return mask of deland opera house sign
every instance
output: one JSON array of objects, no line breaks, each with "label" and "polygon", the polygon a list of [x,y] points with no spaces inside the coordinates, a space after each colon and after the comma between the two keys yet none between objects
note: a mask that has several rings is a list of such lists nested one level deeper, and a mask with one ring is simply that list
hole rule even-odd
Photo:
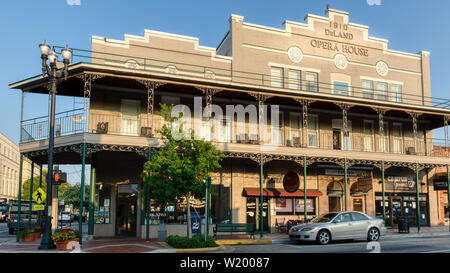
[{"label": "deland opera house sign", "polygon": [[[369,50],[365,48],[357,46],[334,42],[327,41],[319,39],[312,39],[310,43],[312,47],[331,51],[368,57],[369,55]],[[330,37],[343,39],[345,40],[352,41],[354,37],[353,33],[348,32],[348,24],[342,24],[334,22],[330,22],[330,28],[325,28],[325,35]]]}]

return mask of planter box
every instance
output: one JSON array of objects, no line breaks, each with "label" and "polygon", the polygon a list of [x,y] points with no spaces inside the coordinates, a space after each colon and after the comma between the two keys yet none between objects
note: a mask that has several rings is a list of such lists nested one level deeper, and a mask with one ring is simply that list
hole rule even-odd
[{"label": "planter box", "polygon": [[58,249],[59,250],[74,250],[72,249],[68,249],[68,244],[72,242],[79,242],[79,238],[75,238],[77,239],[68,240],[59,242],[55,242]]},{"label": "planter box", "polygon": [[20,242],[31,242],[35,240],[35,236],[34,233],[30,233],[32,234],[29,234],[25,236],[20,238]]},{"label": "planter box", "polygon": [[35,238],[36,239],[40,239],[42,234],[41,232],[37,232],[33,233],[33,234]]}]

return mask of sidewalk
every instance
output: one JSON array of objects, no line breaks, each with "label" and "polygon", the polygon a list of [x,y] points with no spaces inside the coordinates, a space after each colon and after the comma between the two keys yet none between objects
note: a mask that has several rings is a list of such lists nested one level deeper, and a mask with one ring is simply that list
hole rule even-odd
[{"label": "sidewalk", "polygon": [[56,250],[38,250],[40,243],[40,239],[37,239],[32,242],[22,243],[18,243],[14,240],[2,243],[0,243],[0,253],[75,253],[175,253],[175,250],[164,242],[157,242],[156,240],[152,240],[149,242],[134,238],[104,238],[91,240],[87,240],[87,238],[83,238],[83,242],[79,249],[64,251]]}]

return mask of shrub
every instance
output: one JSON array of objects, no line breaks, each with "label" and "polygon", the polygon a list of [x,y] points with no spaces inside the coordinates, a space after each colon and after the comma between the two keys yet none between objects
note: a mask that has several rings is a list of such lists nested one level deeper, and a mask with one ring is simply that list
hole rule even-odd
[{"label": "shrub", "polygon": [[70,240],[78,238],[81,238],[81,234],[79,232],[72,229],[63,229],[59,230],[56,230],[54,234],[53,232],[52,238],[55,242],[59,242],[63,241]]},{"label": "shrub", "polygon": [[22,230],[21,230],[19,234],[20,238],[22,238],[22,239],[28,235],[37,232],[33,229],[24,229]]},{"label": "shrub", "polygon": [[193,235],[191,239],[187,237],[184,237],[176,235],[177,236],[168,236],[167,239],[167,243],[171,246],[175,248],[201,248],[214,247],[218,246],[215,241],[215,238],[210,236],[207,237],[206,242],[204,236],[205,235]]}]

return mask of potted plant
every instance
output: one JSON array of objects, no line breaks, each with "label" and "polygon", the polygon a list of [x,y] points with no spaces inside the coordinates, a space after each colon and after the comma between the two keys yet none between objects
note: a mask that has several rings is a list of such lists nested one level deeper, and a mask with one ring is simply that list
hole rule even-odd
[{"label": "potted plant", "polygon": [[34,228],[34,232],[33,234],[35,239],[37,239],[41,238],[41,233],[42,235],[41,228],[40,226],[35,226]]},{"label": "potted plant", "polygon": [[56,245],[59,250],[68,250],[67,245],[71,242],[78,242],[81,237],[81,235],[79,232],[72,229],[63,229],[61,230],[57,230],[54,234],[53,232],[52,238]]},{"label": "potted plant", "polygon": [[20,241],[23,242],[30,242],[34,241],[35,237],[34,232],[35,234],[35,230],[33,229],[24,229],[19,232]]}]

